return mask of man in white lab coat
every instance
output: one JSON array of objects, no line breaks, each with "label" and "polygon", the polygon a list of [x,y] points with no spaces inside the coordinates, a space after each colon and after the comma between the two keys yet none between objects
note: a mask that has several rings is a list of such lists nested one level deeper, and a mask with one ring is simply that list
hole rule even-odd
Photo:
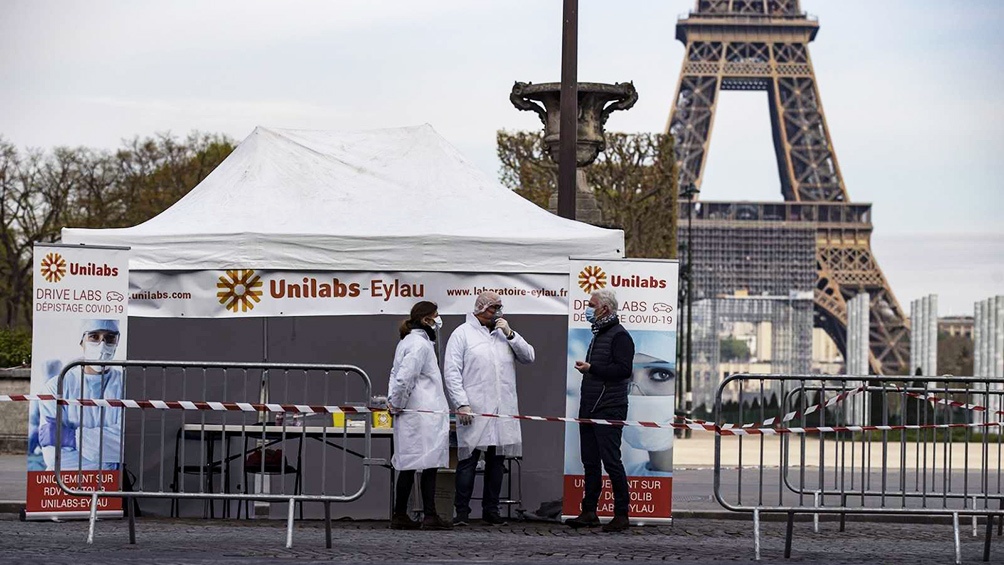
[{"label": "man in white lab coat", "polygon": [[[122,408],[64,406],[62,412],[61,440],[58,444],[62,447],[61,470],[101,470],[118,469],[121,458],[121,442]],[[122,398],[122,368],[95,365],[73,367],[64,378],[63,399]],[[81,330],[82,359],[90,361],[109,361],[114,358],[120,335],[118,322],[114,320],[84,320]],[[39,402],[39,420],[38,437],[47,470],[54,470],[56,447],[56,412],[55,401]],[[43,385],[42,394],[57,394],[58,374]]]},{"label": "man in white lab coat", "polygon": [[476,469],[481,453],[485,454],[485,471],[482,501],[482,518],[490,524],[504,524],[505,520],[500,516],[499,505],[505,458],[522,456],[522,441],[519,421],[512,419],[473,417],[470,413],[519,414],[515,378],[515,361],[526,364],[534,362],[534,348],[520,335],[511,329],[502,315],[503,304],[498,294],[486,290],[478,296],[473,313],[467,315],[466,322],[451,334],[446,350],[444,377],[449,397],[459,414],[457,432],[459,461],[456,472],[455,525],[468,524]]}]

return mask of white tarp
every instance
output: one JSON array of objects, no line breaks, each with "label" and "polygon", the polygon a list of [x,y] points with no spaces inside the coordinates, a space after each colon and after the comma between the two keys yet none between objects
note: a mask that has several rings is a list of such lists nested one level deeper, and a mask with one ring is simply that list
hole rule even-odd
[{"label": "white tarp", "polygon": [[134,227],[114,229],[63,229],[62,242],[131,247],[131,271],[185,271],[244,269],[395,272],[524,273],[567,273],[568,257],[622,258],[624,245],[623,231],[603,229],[557,217],[535,206],[480,171],[428,125],[413,127],[355,132],[255,129],[215,171],[172,207],[147,222]]}]

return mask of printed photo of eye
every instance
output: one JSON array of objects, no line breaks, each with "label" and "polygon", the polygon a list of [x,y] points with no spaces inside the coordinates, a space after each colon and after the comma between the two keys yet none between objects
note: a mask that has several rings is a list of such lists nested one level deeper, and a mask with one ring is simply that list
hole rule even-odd
[{"label": "printed photo of eye", "polygon": [[643,353],[636,353],[633,363],[633,371],[631,387],[631,394],[643,396],[670,396],[675,394],[675,381],[676,375],[675,364]]}]

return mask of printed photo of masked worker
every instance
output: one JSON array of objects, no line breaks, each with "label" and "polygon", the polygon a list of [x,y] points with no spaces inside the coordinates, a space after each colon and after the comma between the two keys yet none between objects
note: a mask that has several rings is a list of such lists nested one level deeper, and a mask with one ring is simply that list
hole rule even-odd
[{"label": "printed photo of masked worker", "polygon": [[[675,349],[675,332],[632,330],[631,334],[636,344],[636,352],[633,358],[631,383],[629,383],[627,420],[656,422],[669,425],[673,422],[675,406],[676,367],[674,362],[664,360],[665,356],[672,360]],[[622,432],[621,460],[627,477],[673,477],[672,468],[674,435],[672,428],[623,427]],[[569,330],[568,364],[572,373],[575,359],[584,359],[592,335],[589,329],[576,328]],[[577,372],[569,376],[566,392],[566,409],[568,414],[576,414],[578,409],[581,377]],[[579,449],[578,426],[571,425],[565,429],[566,454],[570,448],[574,454]],[[583,470],[579,458],[566,458],[565,474],[581,474]],[[662,358],[652,354],[657,351]]]},{"label": "printed photo of masked worker", "polygon": [[[55,402],[39,402],[38,424],[29,443],[38,443],[44,462],[44,470],[54,470],[57,444],[62,448],[61,470],[118,470],[121,460],[122,408],[65,406],[62,412],[62,427],[57,433]],[[69,399],[108,398],[122,398],[122,368],[96,365],[75,366],[67,372],[63,385],[63,397]],[[97,362],[115,360],[120,338],[119,322],[115,320],[90,319],[82,321],[79,334],[80,360]],[[44,383],[40,394],[57,395],[58,377],[58,372]]]}]

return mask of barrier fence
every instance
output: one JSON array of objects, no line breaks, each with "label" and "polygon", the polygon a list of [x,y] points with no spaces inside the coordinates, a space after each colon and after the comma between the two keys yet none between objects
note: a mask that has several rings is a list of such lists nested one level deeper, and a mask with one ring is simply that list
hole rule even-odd
[{"label": "barrier fence", "polygon": [[[179,515],[185,501],[202,500],[206,511],[214,516],[216,501],[222,501],[224,517],[235,511],[250,514],[252,502],[287,502],[287,547],[291,547],[295,510],[298,504],[302,519],[303,503],[321,503],[324,507],[327,547],[331,546],[330,503],[358,500],[369,486],[371,465],[389,466],[385,460],[372,458],[373,421],[368,407],[373,393],[370,378],[356,366],[264,363],[194,363],[151,361],[107,361],[99,368],[111,383],[116,372],[121,374],[121,392],[105,388],[91,398],[65,399],[65,380],[74,367],[84,367],[83,361],[70,364],[59,375],[56,408],[56,480],[66,494],[91,497],[88,543],[93,539],[99,497],[122,497],[128,514],[130,542],[135,544],[135,505],[130,499],[163,499],[171,501],[171,515]],[[123,471],[123,485],[99,484],[97,488],[81,488],[83,471],[90,469],[115,469],[132,460],[137,467],[133,483]],[[134,457],[125,457],[126,442],[115,436],[123,432],[112,425],[100,425],[95,432],[63,437],[69,411],[77,411],[76,422],[124,422]],[[320,400],[341,404],[342,423],[336,428],[331,412],[311,409],[308,402]],[[149,398],[154,390],[162,398],[185,398],[182,402],[121,400],[132,397]],[[305,468],[320,468],[316,481],[305,481]],[[91,390],[81,369],[78,391]],[[236,492],[231,492],[232,477],[238,477]],[[82,455],[98,453],[97,462]],[[294,442],[294,454],[284,449]],[[67,484],[74,471],[76,483]],[[75,443],[64,451],[66,441]]]},{"label": "barrier fence", "polygon": [[[954,525],[956,560],[960,563],[959,518],[971,517],[975,537],[978,517],[985,523],[984,561],[989,560],[993,522],[998,518],[998,536],[1004,526],[1004,439],[1002,431],[1004,392],[987,385],[993,379],[945,376],[916,381],[901,377],[743,374],[727,377],[716,392],[715,421],[647,422],[522,415],[475,414],[479,417],[710,431],[715,433],[714,497],[724,509],[753,515],[755,556],[760,560],[760,516],[764,513],[787,514],[785,557],[790,557],[795,514],[812,514],[817,533],[820,514],[838,514],[842,532],[846,514],[950,516]],[[287,501],[287,547],[291,546],[295,507],[309,501],[324,504],[327,547],[331,546],[330,503],[357,500],[367,490],[370,465],[389,466],[385,460],[372,458],[371,382],[360,368],[344,365],[312,365],[128,361],[103,363],[124,373],[121,397],[108,393],[92,398],[64,398],[64,378],[80,361],[63,369],[57,395],[0,396],[0,401],[54,401],[57,406],[57,438],[62,438],[63,411],[95,410],[103,422],[106,409],[140,413],[126,424],[129,431],[139,427],[138,476],[131,488],[114,490],[101,483],[97,490],[77,489],[65,483],[62,471],[82,469],[79,445],[77,467],[66,467],[62,455],[56,458],[57,481],[64,493],[91,497],[88,543],[92,542],[98,497],[171,499],[174,514],[185,500],[204,500],[204,514],[215,515],[215,501],[222,500],[224,516],[252,501]],[[302,469],[309,459],[321,459],[320,483],[305,492]],[[296,465],[268,448],[297,439]],[[358,489],[348,489],[349,455],[360,464]],[[135,542],[135,505],[126,503],[131,543]],[[90,440],[98,442],[97,453],[104,454],[105,430]],[[332,489],[328,470],[336,471],[342,489]],[[330,446],[340,454],[340,464],[328,464]],[[231,475],[243,477],[235,492],[229,492]],[[318,441],[321,451],[304,449],[308,439]],[[279,476],[279,491],[274,493],[269,476]],[[187,475],[199,478],[194,489],[187,487]],[[341,426],[332,426],[332,415],[341,415]],[[736,401],[727,413],[724,396]],[[219,442],[224,454],[217,456],[213,448]],[[152,396],[189,400],[148,400]],[[388,428],[376,432],[393,437]],[[726,422],[726,413],[740,423]],[[126,442],[109,441],[123,449]],[[342,376],[340,387],[331,384]]]},{"label": "barrier fence", "polygon": [[[951,516],[954,525],[956,561],[960,562],[959,518],[971,515],[975,534],[978,516],[985,521],[984,561],[989,559],[994,518],[1004,522],[1001,415],[1001,391],[988,390],[988,379],[944,376],[916,382],[902,377],[850,376],[733,375],[722,382],[716,394],[715,426],[721,430],[738,429],[741,434],[715,434],[714,496],[725,509],[754,514],[754,550],[759,560],[759,520],[762,513],[786,513],[785,557],[790,557],[795,514],[813,514],[816,532],[820,514],[838,514],[842,532],[846,514]],[[725,396],[739,399],[730,413],[746,424],[725,423]]]}]

